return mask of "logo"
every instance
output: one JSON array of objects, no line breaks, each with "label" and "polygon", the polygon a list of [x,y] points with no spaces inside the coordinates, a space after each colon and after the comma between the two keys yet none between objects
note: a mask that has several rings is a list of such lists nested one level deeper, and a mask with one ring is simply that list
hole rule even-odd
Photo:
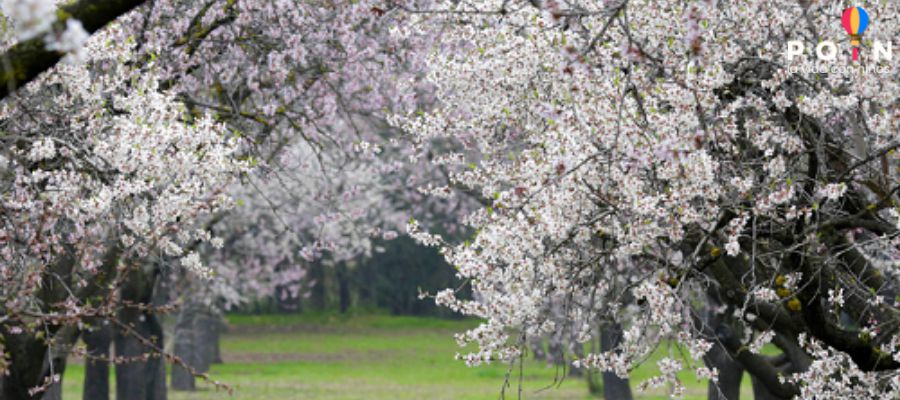
[{"label": "logo", "polygon": [[[860,52],[862,46],[861,37],[870,24],[870,17],[865,9],[857,6],[845,9],[842,14],[841,23],[844,29],[850,37],[851,52],[851,61],[858,61]],[[832,41],[826,40],[818,43],[815,48],[815,55],[819,61],[835,61],[839,52],[838,46]],[[885,42],[874,40],[871,45],[871,55],[874,63],[883,60],[892,61],[891,41]],[[784,54],[785,58],[789,61],[798,56],[802,56],[805,51],[804,42],[796,40],[787,41],[787,47]]]},{"label": "logo", "polygon": [[852,54],[852,60],[857,61],[859,55],[860,37],[869,25],[869,17],[867,12],[861,7],[852,7],[844,10],[842,17],[842,25],[851,38]]}]

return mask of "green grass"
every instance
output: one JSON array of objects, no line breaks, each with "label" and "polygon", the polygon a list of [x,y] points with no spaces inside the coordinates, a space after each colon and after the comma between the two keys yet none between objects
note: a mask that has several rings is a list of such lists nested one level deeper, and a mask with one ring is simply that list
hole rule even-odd
[{"label": "green grass", "polygon": [[393,316],[373,311],[368,313],[358,315],[350,314],[318,313],[288,314],[284,315],[274,314],[254,315],[240,314],[232,314],[228,316],[228,324],[237,328],[247,327],[254,329],[259,328],[268,329],[290,327],[297,327],[302,330],[317,327],[329,329],[393,329],[397,330],[410,329],[442,329],[455,330],[461,328],[477,326],[478,321],[474,319],[455,320],[429,317]]},{"label": "green grass", "polygon": [[[228,316],[232,331],[222,337],[222,353],[226,363],[212,366],[210,377],[234,387],[234,399],[498,399],[506,373],[506,365],[469,368],[452,357],[460,351],[451,335],[475,325],[477,321],[371,315],[347,317],[319,314],[290,316],[274,315],[254,316],[238,315]],[[540,362],[527,361],[522,376],[523,397],[527,399],[590,399],[584,379],[566,379],[561,384],[553,385],[559,369]],[[80,399],[84,369],[74,362],[66,370],[64,382],[64,399]],[[204,382],[196,393],[170,392],[169,398],[174,400],[197,399],[227,399],[228,394],[214,389]],[[681,378],[688,388],[688,399],[705,399],[706,382],[699,382],[689,373],[683,373]],[[646,366],[634,371],[633,384],[654,375],[655,360],[670,350],[661,349]],[[638,399],[666,399],[664,388],[648,393],[635,393]],[[519,377],[517,371],[512,377],[512,386],[507,392],[509,399],[517,396]],[[749,379],[745,379],[744,396],[749,399]]]}]

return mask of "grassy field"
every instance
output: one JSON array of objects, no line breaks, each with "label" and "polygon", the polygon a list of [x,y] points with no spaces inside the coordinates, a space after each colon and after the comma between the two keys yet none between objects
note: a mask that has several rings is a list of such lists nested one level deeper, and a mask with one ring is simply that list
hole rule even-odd
[{"label": "grassy field", "polygon": [[[222,337],[223,364],[213,365],[209,377],[235,387],[233,397],[204,383],[196,393],[170,392],[169,398],[175,400],[198,399],[367,399],[498,399],[506,372],[506,366],[469,368],[452,357],[459,350],[451,335],[473,325],[473,321],[453,321],[425,318],[378,316],[339,317],[323,315],[311,316],[252,316],[234,315],[229,317],[230,332]],[[584,379],[569,379],[554,385],[557,369],[540,362],[527,362],[522,377],[522,396],[527,399],[590,399]],[[66,370],[64,382],[64,399],[81,399],[83,366],[73,362]],[[706,382],[700,382],[687,372],[681,378],[688,388],[688,399],[705,399]],[[635,372],[632,384],[653,375],[653,367],[644,367]],[[664,399],[665,389],[647,393],[635,393],[638,399]],[[512,377],[513,385],[507,392],[507,398],[517,398],[519,376],[517,371]],[[749,385],[744,386],[744,398],[750,398]]]}]

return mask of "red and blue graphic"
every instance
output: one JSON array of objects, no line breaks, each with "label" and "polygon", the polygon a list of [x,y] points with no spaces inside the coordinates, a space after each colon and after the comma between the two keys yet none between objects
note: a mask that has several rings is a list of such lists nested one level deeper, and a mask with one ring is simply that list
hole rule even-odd
[{"label": "red and blue graphic", "polygon": [[842,25],[847,33],[851,36],[852,54],[852,58],[854,61],[858,60],[860,41],[861,36],[868,26],[869,22],[869,17],[867,12],[861,7],[858,6],[845,9],[842,16]]}]

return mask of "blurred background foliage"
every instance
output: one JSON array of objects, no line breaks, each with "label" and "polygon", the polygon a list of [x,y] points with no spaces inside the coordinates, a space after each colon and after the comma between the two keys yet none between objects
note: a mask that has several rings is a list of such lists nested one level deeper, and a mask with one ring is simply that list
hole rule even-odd
[{"label": "blurred background foliage", "polygon": [[469,298],[469,290],[455,275],[455,271],[434,248],[420,246],[405,235],[393,240],[376,242],[372,256],[339,263],[317,262],[310,265],[304,289],[293,297],[287,289],[277,289],[275,296],[252,300],[232,310],[239,314],[259,314],[317,312],[357,313],[386,312],[395,315],[408,315],[459,318],[456,314],[445,308],[437,307],[430,298],[420,298],[419,293],[433,293],[447,288],[463,286],[460,293],[463,298]]}]

